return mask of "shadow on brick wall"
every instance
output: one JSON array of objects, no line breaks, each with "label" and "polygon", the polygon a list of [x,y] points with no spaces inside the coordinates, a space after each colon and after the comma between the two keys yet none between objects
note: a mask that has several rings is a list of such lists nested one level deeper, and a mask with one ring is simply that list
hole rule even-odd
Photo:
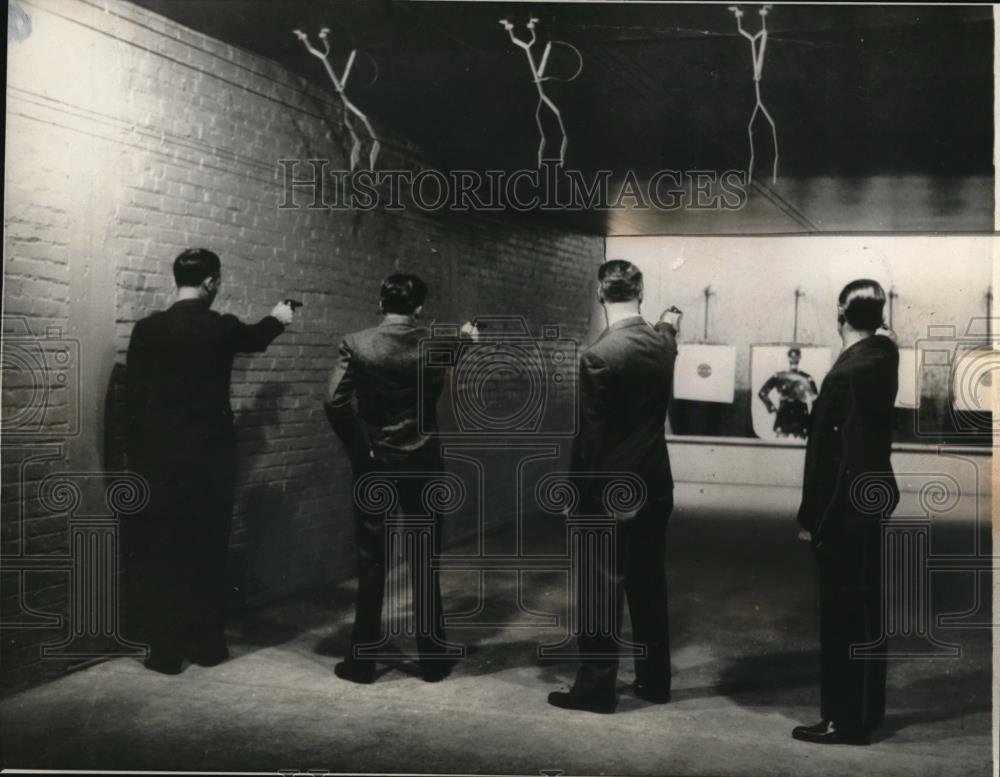
[{"label": "shadow on brick wall", "polygon": [[290,390],[287,383],[275,382],[260,385],[250,405],[237,415],[235,426],[239,449],[239,468],[233,536],[229,559],[229,578],[231,586],[231,610],[241,609],[265,596],[290,591],[302,582],[291,574],[301,567],[293,523],[295,507],[287,491],[280,444],[280,423],[279,408],[283,397]]}]

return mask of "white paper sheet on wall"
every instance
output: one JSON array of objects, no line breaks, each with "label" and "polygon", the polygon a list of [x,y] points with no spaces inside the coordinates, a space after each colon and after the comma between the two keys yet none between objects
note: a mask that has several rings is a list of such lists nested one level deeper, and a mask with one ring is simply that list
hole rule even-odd
[{"label": "white paper sheet on wall", "polygon": [[734,402],[736,351],[734,347],[724,345],[680,344],[674,374],[674,399],[726,403]]},{"label": "white paper sheet on wall", "polygon": [[895,406],[900,408],[915,409],[919,407],[921,387],[916,348],[899,348],[898,389]]}]

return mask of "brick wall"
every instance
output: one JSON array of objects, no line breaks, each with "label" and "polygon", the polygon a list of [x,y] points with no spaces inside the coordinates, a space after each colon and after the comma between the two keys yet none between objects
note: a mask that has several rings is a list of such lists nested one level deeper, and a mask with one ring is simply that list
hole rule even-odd
[{"label": "brick wall", "polygon": [[[271,63],[124,3],[40,0],[28,7],[31,36],[10,46],[8,79],[7,186],[4,281],[3,620],[2,676],[6,689],[57,675],[88,658],[83,655],[40,658],[40,645],[61,641],[67,630],[69,520],[75,515],[108,512],[102,494],[125,463],[121,448],[121,382],[128,339],[135,320],[172,302],[171,259],[184,247],[207,246],[223,257],[223,286],[216,309],[256,320],[286,295],[305,301],[294,325],[263,355],[238,358],[233,377],[233,401],[240,445],[240,477],[232,555],[232,579],[241,599],[253,603],[351,576],[353,547],[348,463],[326,423],[320,402],[341,335],[374,323],[378,282],[390,271],[401,267],[421,274],[432,289],[425,316],[442,322],[485,314],[522,315],[535,332],[543,324],[560,324],[568,337],[583,338],[588,327],[591,274],[603,255],[603,241],[538,220],[492,215],[278,209],[282,191],[278,159],[321,157],[343,167],[346,159],[339,110],[328,94]],[[419,166],[419,151],[386,130],[380,166]],[[79,496],[62,502],[44,494],[62,472]],[[40,381],[10,361],[32,352],[41,360]],[[39,395],[48,402],[40,411],[32,404]]]}]

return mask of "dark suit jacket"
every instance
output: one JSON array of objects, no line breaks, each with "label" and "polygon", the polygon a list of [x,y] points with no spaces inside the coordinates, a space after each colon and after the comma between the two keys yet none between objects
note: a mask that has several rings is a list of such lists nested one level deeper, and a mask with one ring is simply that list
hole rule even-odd
[{"label": "dark suit jacket", "polygon": [[[647,504],[662,499],[673,490],[673,482],[665,439],[666,414],[672,389],[674,364],[677,356],[676,333],[670,324],[661,323],[654,328],[639,315],[612,324],[581,356],[579,376],[580,400],[580,429],[572,447],[572,472],[631,472],[643,479],[647,489]],[[585,490],[584,499],[588,507],[599,507],[600,495],[593,487]]]},{"label": "dark suit jacket", "polygon": [[[402,461],[428,451],[436,441],[436,407],[443,387],[444,371],[420,363],[419,343],[431,335],[428,329],[404,322],[383,321],[380,325],[347,335],[340,345],[338,359],[330,379],[325,408],[332,427],[345,446],[355,470],[370,460],[385,463]],[[421,404],[424,419],[420,423]]]},{"label": "dark suit jacket", "polygon": [[813,533],[814,542],[852,516],[860,517],[866,513],[851,502],[851,489],[858,477],[866,477],[870,498],[884,500],[886,507],[881,513],[887,516],[898,503],[899,493],[890,463],[891,437],[895,398],[898,386],[898,348],[892,340],[879,334],[857,342],[842,352],[825,378],[812,409],[806,455],[802,500],[798,515],[799,524]]},{"label": "dark suit jacket", "polygon": [[232,315],[220,315],[200,300],[181,300],[167,310],[153,314],[135,324],[128,348],[127,367],[130,466],[142,468],[170,461],[179,462],[192,458],[201,458],[231,441],[233,416],[230,404],[230,383],[232,363],[236,352],[262,352],[285,328],[275,317],[267,316],[255,325],[244,324]]}]

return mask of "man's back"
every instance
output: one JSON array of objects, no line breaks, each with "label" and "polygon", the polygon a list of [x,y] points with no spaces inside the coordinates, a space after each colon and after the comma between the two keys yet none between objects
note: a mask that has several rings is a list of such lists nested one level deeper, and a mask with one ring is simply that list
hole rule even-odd
[{"label": "man's back", "polygon": [[856,478],[863,476],[880,476],[893,507],[899,496],[890,461],[894,402],[898,384],[898,348],[889,338],[875,334],[844,350],[824,379],[812,412],[799,521],[810,530],[817,531],[825,515],[848,511],[851,507],[850,492]]},{"label": "man's back", "polygon": [[429,336],[429,331],[410,322],[386,320],[380,325],[347,335],[341,344],[338,362],[331,379],[327,405],[335,429],[351,450],[352,455],[391,460],[412,455],[423,449],[436,431],[436,407],[443,385],[443,372],[421,363],[420,342]]},{"label": "man's back", "polygon": [[647,486],[649,500],[661,498],[672,489],[673,483],[665,440],[665,425],[677,352],[674,329],[668,324],[659,324],[654,328],[639,315],[615,322],[581,357],[581,428],[573,452],[573,471],[631,472],[642,478]]},{"label": "man's back", "polygon": [[229,393],[232,364],[235,353],[263,351],[284,327],[270,315],[254,326],[243,324],[235,316],[215,313],[201,300],[180,300],[166,311],[157,312],[138,322],[133,330],[127,358],[131,453],[158,451],[163,454],[167,445],[179,454],[196,450],[201,443],[216,440],[230,430],[232,418]]}]

